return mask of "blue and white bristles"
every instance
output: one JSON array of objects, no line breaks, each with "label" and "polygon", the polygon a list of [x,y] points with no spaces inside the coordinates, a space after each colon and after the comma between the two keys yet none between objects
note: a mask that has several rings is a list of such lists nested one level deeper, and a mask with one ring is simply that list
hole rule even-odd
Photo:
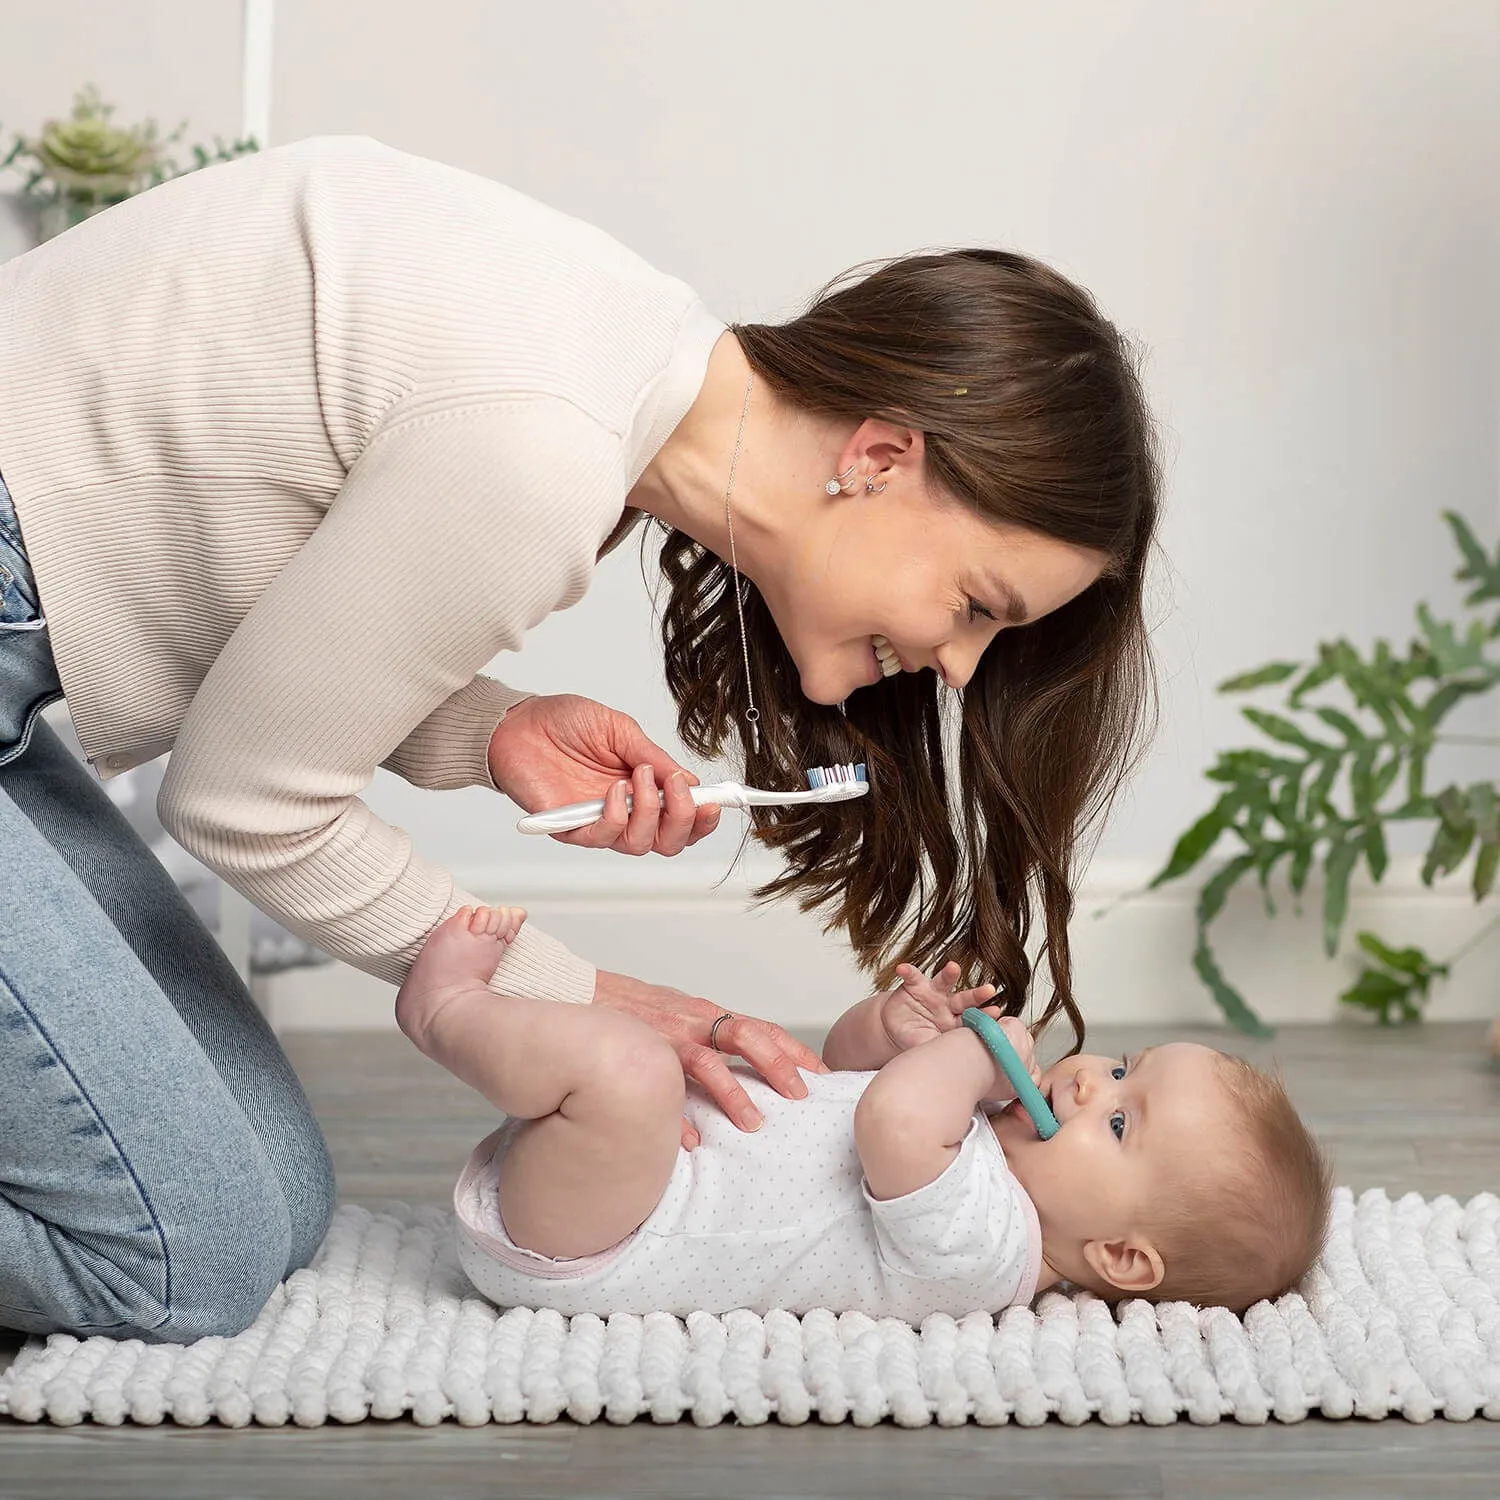
[{"label": "blue and white bristles", "polygon": [[832,784],[846,782],[867,782],[868,778],[865,763],[845,763],[828,767],[814,767],[807,772],[807,779],[810,788],[816,790]]}]

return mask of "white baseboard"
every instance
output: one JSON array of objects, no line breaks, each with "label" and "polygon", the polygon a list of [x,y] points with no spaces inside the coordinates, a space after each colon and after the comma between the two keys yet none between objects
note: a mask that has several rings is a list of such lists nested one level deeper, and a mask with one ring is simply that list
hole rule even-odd
[{"label": "white baseboard", "polygon": [[[843,944],[821,934],[817,921],[787,905],[749,909],[745,892],[768,867],[760,864],[707,892],[698,873],[662,865],[649,878],[634,870],[628,891],[609,885],[607,869],[586,885],[548,872],[519,878],[515,869],[459,871],[467,890],[527,906],[532,921],[602,967],[701,993],[726,1008],[800,1026],[824,1026],[869,989]],[[1343,953],[1333,962],[1322,957],[1320,891],[1310,886],[1299,918],[1285,893],[1278,894],[1279,916],[1267,919],[1253,891],[1236,892],[1213,929],[1220,966],[1264,1018],[1275,1025],[1324,1022],[1340,1013],[1337,996],[1358,970],[1352,934],[1367,927],[1394,944],[1416,943],[1441,960],[1494,915],[1494,901],[1477,909],[1460,874],[1429,890],[1417,879],[1417,861],[1395,861],[1381,886],[1354,885]],[[1136,861],[1097,861],[1084,883],[1073,928],[1076,992],[1089,1023],[1215,1024],[1221,1016],[1191,968],[1196,888],[1186,884],[1134,896],[1154,870]],[[277,1030],[392,1029],[392,988],[342,964],[256,977],[257,996]],[[1500,1015],[1500,938],[1497,933],[1436,987],[1427,1014],[1434,1020],[1487,1019]]]}]

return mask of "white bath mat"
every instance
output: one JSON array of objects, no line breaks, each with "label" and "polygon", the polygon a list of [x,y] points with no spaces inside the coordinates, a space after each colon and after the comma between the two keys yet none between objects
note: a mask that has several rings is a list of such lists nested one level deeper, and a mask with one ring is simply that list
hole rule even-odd
[{"label": "white bath mat", "polygon": [[1315,1411],[1330,1417],[1500,1418],[1500,1200],[1490,1193],[1459,1202],[1338,1190],[1329,1247],[1302,1293],[1235,1315],[1176,1304],[1123,1303],[1116,1313],[1089,1295],[1045,1294],[1034,1308],[959,1320],[935,1315],[920,1330],[855,1314],[576,1317],[519,1309],[499,1312],[471,1292],[456,1264],[449,1213],[405,1207],[341,1208],[313,1265],[289,1278],[247,1333],[174,1347],[63,1336],[29,1342],[0,1381],[0,1413],[27,1422],[315,1425],[410,1416],[419,1424],[578,1421],[798,1422],[1040,1424],[1053,1415],[1068,1423],[1297,1421]]}]

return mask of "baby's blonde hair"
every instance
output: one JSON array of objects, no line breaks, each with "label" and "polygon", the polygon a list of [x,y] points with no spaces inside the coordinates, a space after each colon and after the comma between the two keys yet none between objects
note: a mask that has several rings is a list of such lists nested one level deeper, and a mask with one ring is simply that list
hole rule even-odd
[{"label": "baby's blonde hair", "polygon": [[1295,1288],[1320,1255],[1327,1232],[1333,1183],[1330,1161],[1297,1113],[1279,1076],[1261,1071],[1239,1057],[1220,1053],[1216,1060],[1233,1105],[1224,1142],[1193,1181],[1184,1183],[1167,1211],[1154,1225],[1165,1268],[1163,1282],[1149,1294],[1152,1301],[1175,1300],[1228,1307],[1236,1312]]}]

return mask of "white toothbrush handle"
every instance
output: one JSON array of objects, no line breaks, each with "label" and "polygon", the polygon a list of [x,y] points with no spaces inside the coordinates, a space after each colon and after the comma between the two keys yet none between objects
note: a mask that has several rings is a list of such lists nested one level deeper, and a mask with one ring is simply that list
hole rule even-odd
[{"label": "white toothbrush handle", "polygon": [[[517,830],[524,834],[550,834],[568,832],[590,825],[602,815],[605,805],[602,798],[547,810],[525,816],[518,821]],[[750,804],[746,795],[749,789],[735,782],[690,786],[689,792],[695,806],[715,805],[730,807],[744,807]],[[626,793],[627,810],[633,810],[634,803],[633,794]],[[665,794],[659,791],[661,802],[665,807]]]}]

